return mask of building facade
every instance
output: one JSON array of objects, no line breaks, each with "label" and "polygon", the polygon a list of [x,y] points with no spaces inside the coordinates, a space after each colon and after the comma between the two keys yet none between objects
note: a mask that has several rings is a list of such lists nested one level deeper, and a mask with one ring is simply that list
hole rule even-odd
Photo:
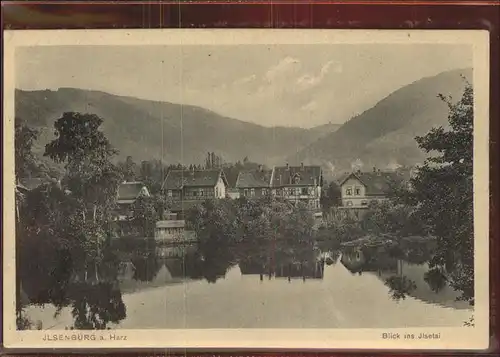
[{"label": "building facade", "polygon": [[342,207],[354,209],[366,209],[373,202],[381,202],[387,200],[393,189],[400,185],[405,180],[398,172],[384,172],[375,169],[371,172],[365,172],[357,171],[346,175],[340,182]]},{"label": "building facade", "polygon": [[236,188],[227,188],[226,191],[226,196],[231,199],[236,199],[240,198],[240,191]]},{"label": "building facade", "polygon": [[320,166],[305,166],[302,164],[299,166],[287,166],[274,167],[271,176],[271,192],[274,196],[284,198],[296,204],[300,202],[304,204],[310,209],[318,212],[321,208],[320,204],[322,181],[322,170]]},{"label": "building facade", "polygon": [[185,226],[185,220],[177,218],[177,214],[167,214],[164,220],[156,222],[155,231],[156,251],[158,256],[163,257],[169,257],[181,255],[188,248],[197,243],[195,232],[190,230],[187,230]]},{"label": "building facade", "polygon": [[264,170],[261,166],[257,170],[249,171],[243,171],[239,173],[236,183],[236,188],[238,191],[240,197],[245,197],[251,199],[258,199],[267,196],[271,194],[270,180],[271,180],[272,171]]},{"label": "building facade", "polygon": [[219,169],[214,169],[210,170],[173,170],[168,173],[162,185],[162,190],[167,200],[172,202],[171,211],[177,213],[183,212],[193,206],[203,201],[213,199],[221,199],[226,197],[226,192],[228,185],[227,180],[223,171]]}]

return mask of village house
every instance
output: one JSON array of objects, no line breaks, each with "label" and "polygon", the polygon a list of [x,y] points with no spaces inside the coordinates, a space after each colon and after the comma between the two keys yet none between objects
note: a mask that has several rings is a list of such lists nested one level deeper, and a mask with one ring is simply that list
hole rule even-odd
[{"label": "village house", "polygon": [[162,185],[162,189],[167,200],[172,201],[172,206],[170,210],[175,213],[182,213],[193,206],[208,199],[221,199],[226,197],[226,192],[228,183],[224,173],[221,169],[197,170],[173,170],[168,173]]},{"label": "village house", "polygon": [[166,219],[156,222],[155,233],[155,239],[158,241],[162,241],[175,242],[184,240],[185,220],[181,220],[177,219],[177,214],[173,213],[168,213],[170,214],[166,214]]},{"label": "village house", "polygon": [[261,165],[257,170],[249,171],[243,171],[239,173],[236,183],[236,188],[238,189],[240,197],[245,197],[253,199],[256,199],[267,196],[271,194],[270,181],[272,172],[268,170],[264,170]]},{"label": "village house", "polygon": [[185,220],[177,218],[177,214],[173,213],[170,213],[165,215],[165,220],[163,220],[156,222],[155,233],[155,239],[157,246],[157,254],[161,257],[181,256],[187,247],[196,243],[195,231],[187,230],[186,227]]},{"label": "village house", "polygon": [[135,182],[124,182],[119,185],[117,192],[117,196],[116,203],[117,203],[116,216],[117,220],[126,220],[130,218],[133,214],[132,206],[137,200],[140,196],[149,197],[150,193],[147,187],[141,182],[133,181]]},{"label": "village house", "polygon": [[274,167],[271,176],[271,186],[272,194],[278,197],[282,197],[296,204],[300,202],[304,203],[309,209],[316,211],[320,210],[320,204],[322,181],[322,171],[320,166],[305,166],[302,164],[299,166],[289,166],[287,163],[286,166]]},{"label": "village house", "polygon": [[404,181],[404,177],[397,172],[383,172],[374,168],[372,172],[366,172],[356,171],[346,175],[340,182],[342,207],[353,209],[366,209],[373,202],[381,202],[387,199],[393,188],[400,184]]},{"label": "village house", "polygon": [[231,199],[236,199],[240,198],[240,193],[239,189],[235,188],[227,188],[226,191],[226,196]]}]

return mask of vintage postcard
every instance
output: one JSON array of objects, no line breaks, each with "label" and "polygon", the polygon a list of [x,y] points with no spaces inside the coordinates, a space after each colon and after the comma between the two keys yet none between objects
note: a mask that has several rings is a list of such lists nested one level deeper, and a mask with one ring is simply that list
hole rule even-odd
[{"label": "vintage postcard", "polygon": [[4,31],[4,155],[3,160],[4,344],[12,348],[136,348],[437,349],[486,349],[489,344],[489,322],[489,36],[486,31],[236,30],[96,30]]}]

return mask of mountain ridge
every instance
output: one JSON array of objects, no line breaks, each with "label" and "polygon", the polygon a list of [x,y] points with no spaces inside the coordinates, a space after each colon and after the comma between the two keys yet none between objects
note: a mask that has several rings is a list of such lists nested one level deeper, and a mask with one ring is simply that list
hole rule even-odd
[{"label": "mountain ridge", "polygon": [[450,95],[457,101],[465,88],[464,78],[471,81],[473,71],[469,68],[446,71],[434,76],[425,77],[398,89],[379,101],[375,106],[355,116],[342,125],[328,123],[310,129],[293,127],[267,127],[233,118],[223,116],[211,110],[196,106],[149,100],[111,94],[101,91],[72,88],[61,88],[54,90],[27,91],[16,89],[16,115],[41,131],[40,139],[35,146],[35,151],[39,154],[43,153],[44,145],[54,137],[53,122],[66,111],[74,111],[97,114],[105,119],[102,128],[112,144],[120,151],[121,157],[132,156],[135,161],[161,159],[166,163],[203,164],[208,151],[216,153],[226,161],[235,162],[245,157],[269,166],[290,163],[319,164],[324,167],[327,175],[336,175],[339,171],[351,169],[353,165],[385,167],[397,165],[412,165],[423,161],[426,155],[418,148],[414,138],[427,132],[434,126],[447,126],[448,106],[438,98],[438,94]]},{"label": "mountain ridge", "polygon": [[333,124],[326,124],[321,130],[292,127],[266,127],[232,118],[222,116],[215,112],[201,107],[156,101],[152,101],[123,96],[118,96],[101,91],[85,90],[74,88],[60,88],[56,90],[44,90],[28,91],[16,89],[16,116],[23,118],[30,125],[42,129],[41,144],[48,142],[51,138],[50,134],[53,122],[66,111],[74,111],[97,114],[105,119],[102,128],[112,143],[120,152],[122,157],[131,155],[138,160],[162,159],[170,163],[182,162],[189,163],[202,163],[207,151],[214,151],[228,161],[242,160],[246,156],[263,163],[268,164],[281,161],[288,154],[326,134],[325,130],[334,130],[338,128]]},{"label": "mountain ridge", "polygon": [[473,71],[469,68],[443,72],[437,75],[423,78],[400,88],[381,100],[374,106],[349,120],[337,130],[322,137],[307,146],[296,154],[288,157],[288,161],[292,163],[303,162],[320,164],[329,167],[331,171],[348,170],[355,166],[368,166],[387,167],[395,165],[411,165],[422,162],[426,156],[417,146],[414,136],[423,135],[433,127],[440,126],[447,126],[448,112],[448,106],[437,95],[451,96],[454,102],[461,97],[467,79],[470,83]]}]

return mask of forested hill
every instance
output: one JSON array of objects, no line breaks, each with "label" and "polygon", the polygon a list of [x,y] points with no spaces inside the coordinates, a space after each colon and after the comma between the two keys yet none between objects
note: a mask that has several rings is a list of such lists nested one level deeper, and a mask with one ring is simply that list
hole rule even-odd
[{"label": "forested hill", "polygon": [[62,88],[56,91],[47,90],[33,91],[16,90],[16,115],[33,127],[37,128],[42,132],[34,150],[39,153],[43,150],[45,143],[53,138],[53,123],[64,111],[73,111],[96,114],[104,118],[103,130],[112,143],[120,152],[121,159],[131,155],[136,161],[162,159],[169,163],[183,162],[187,164],[194,163],[202,163],[207,152],[217,152],[225,161],[234,162],[248,156],[252,161],[270,165],[283,162],[284,158],[313,142],[323,135],[338,128],[336,124],[329,124],[316,128],[310,129],[277,127],[271,128],[249,123],[226,117],[200,107],[162,102],[158,102],[114,95],[102,92],[68,88]]},{"label": "forested hill", "polygon": [[415,136],[425,134],[433,127],[447,125],[448,115],[448,105],[439,98],[439,94],[452,97],[453,102],[458,101],[461,97],[467,81],[472,82],[472,69],[467,69],[444,72],[435,76],[421,79],[394,92],[382,100],[372,108],[353,118],[347,122],[336,131],[322,137],[296,154],[292,154],[289,158],[290,162],[305,162],[322,164],[326,167],[333,167],[337,171],[350,169],[353,163],[369,169],[373,166],[384,167],[398,165],[412,165],[423,161],[425,153],[417,147]]}]

